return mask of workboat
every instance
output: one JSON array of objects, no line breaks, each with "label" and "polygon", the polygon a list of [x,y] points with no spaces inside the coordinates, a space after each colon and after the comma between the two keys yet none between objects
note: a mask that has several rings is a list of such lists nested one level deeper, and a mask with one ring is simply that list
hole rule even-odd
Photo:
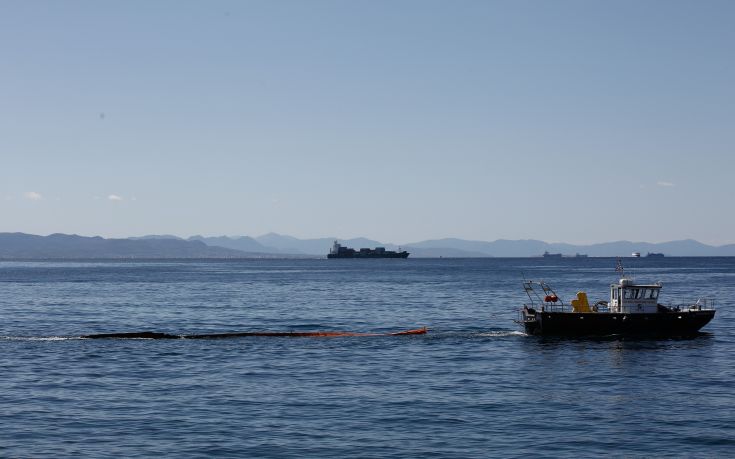
[{"label": "workboat", "polygon": [[567,305],[545,281],[524,280],[523,287],[530,301],[521,308],[518,322],[522,324],[529,335],[584,336],[619,335],[672,336],[692,336],[713,319],[715,313],[714,300],[710,298],[700,298],[696,302],[676,305],[665,305],[658,302],[660,293],[663,286],[661,282],[651,283],[638,283],[624,275],[617,283],[610,284],[610,301],[599,301],[590,306],[586,293],[581,291]]}]

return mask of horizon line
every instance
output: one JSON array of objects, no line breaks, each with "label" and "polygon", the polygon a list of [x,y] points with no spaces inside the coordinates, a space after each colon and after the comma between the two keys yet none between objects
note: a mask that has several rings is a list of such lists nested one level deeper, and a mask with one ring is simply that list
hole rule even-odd
[{"label": "horizon line", "polygon": [[151,233],[138,236],[130,236],[118,237],[104,236],[100,234],[88,235],[73,233],[56,232],[45,234],[28,233],[21,231],[0,231],[0,234],[21,234],[35,236],[46,237],[57,235],[74,236],[92,238],[99,237],[105,239],[121,239],[148,238],[158,237],[163,239],[168,238],[177,238],[183,240],[188,240],[195,237],[210,238],[223,237],[234,239],[246,237],[256,239],[271,235],[294,238],[303,241],[321,239],[332,239],[344,241],[355,239],[366,239],[386,245],[408,246],[431,241],[454,240],[469,242],[492,243],[502,241],[514,242],[531,241],[552,245],[561,244],[583,247],[615,243],[648,244],[664,244],[690,241],[716,248],[733,245],[735,242],[716,244],[705,242],[690,237],[681,239],[677,239],[655,242],[640,240],[621,239],[589,243],[577,243],[561,241],[550,242],[542,239],[526,238],[515,239],[499,238],[491,240],[469,239],[453,236],[431,238],[402,243],[384,242],[366,236],[348,237],[344,238],[331,236],[313,237],[299,237],[272,231],[258,236],[240,235],[226,235],[222,234],[206,236],[202,234],[194,234],[187,237],[169,233]]}]

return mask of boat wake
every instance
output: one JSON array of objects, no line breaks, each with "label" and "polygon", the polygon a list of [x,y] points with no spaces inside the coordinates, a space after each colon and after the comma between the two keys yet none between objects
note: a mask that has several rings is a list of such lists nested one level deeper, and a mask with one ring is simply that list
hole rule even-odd
[{"label": "boat wake", "polygon": [[77,340],[84,339],[80,336],[48,336],[44,337],[14,336],[0,336],[0,341],[60,341]]},{"label": "boat wake", "polygon": [[528,335],[524,332],[516,330],[511,331],[509,330],[504,330],[502,331],[492,331],[479,333],[477,336],[488,337],[501,337],[522,336],[526,336]]}]

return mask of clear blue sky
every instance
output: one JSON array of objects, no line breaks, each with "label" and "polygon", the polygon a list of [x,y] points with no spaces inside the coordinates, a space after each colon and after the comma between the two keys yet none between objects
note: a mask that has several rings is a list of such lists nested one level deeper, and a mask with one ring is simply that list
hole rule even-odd
[{"label": "clear blue sky", "polygon": [[657,242],[688,237],[715,244],[735,243],[735,2],[729,1],[265,1],[208,1],[2,1],[0,9],[0,230],[45,234],[60,232],[119,237],[155,233],[253,236],[273,231],[300,237],[363,236],[397,244],[444,236],[486,240],[527,238],[582,243],[624,239]]}]

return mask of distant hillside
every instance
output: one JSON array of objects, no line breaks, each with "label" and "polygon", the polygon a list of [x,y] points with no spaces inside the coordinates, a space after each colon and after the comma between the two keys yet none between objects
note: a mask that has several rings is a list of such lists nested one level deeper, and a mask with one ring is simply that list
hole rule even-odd
[{"label": "distant hillside", "polygon": [[668,256],[735,256],[735,244],[726,245],[717,247],[707,245],[691,239],[659,243],[620,241],[587,245],[577,245],[561,243],[548,243],[537,240],[497,240],[492,242],[480,241],[470,241],[459,239],[440,239],[407,244],[405,246],[425,249],[442,247],[448,249],[462,250],[475,253],[481,256],[506,257],[533,257],[542,255],[545,251],[571,256],[578,253],[601,257],[630,256],[632,252],[639,252],[644,256],[649,252],[662,253]]},{"label": "distant hillside", "polygon": [[[281,235],[274,233],[270,233],[253,239],[247,236],[225,237],[227,236],[213,237],[191,236],[188,240],[199,240],[209,245],[230,248],[252,252],[301,256],[326,256],[336,239],[344,246],[355,248],[367,248],[384,247],[390,250],[397,250],[399,246],[392,244],[386,244],[366,238],[343,239],[335,238],[300,239],[290,236]],[[441,257],[465,258],[472,257],[488,257],[485,253],[474,251],[443,247],[422,247],[406,246],[401,248],[409,251],[412,257],[436,258]]]},{"label": "distant hillside", "polygon": [[170,239],[183,240],[183,239],[177,236],[173,235],[147,235],[143,236],[135,237],[130,237],[126,239],[135,240],[139,240],[160,239]]},{"label": "distant hillside", "polygon": [[[334,237],[311,239],[300,239],[274,233],[271,233],[255,238],[257,241],[265,246],[275,248],[284,253],[305,254],[326,256],[333,244],[338,238]],[[340,243],[346,246],[356,248],[382,246],[392,250],[395,246],[390,244],[386,245],[376,241],[364,238],[355,238],[353,239],[339,239]]]},{"label": "distant hillside", "polygon": [[405,246],[400,247],[409,252],[411,258],[486,258],[491,256],[483,253],[444,247],[423,247],[421,248],[409,245]]},{"label": "distant hillside", "polygon": [[156,238],[135,240],[131,239],[107,239],[100,237],[87,237],[75,235],[55,234],[47,236],[42,236],[19,233],[0,233],[0,259],[67,259],[100,258],[216,258],[246,257],[250,254],[230,249],[209,246],[199,241],[187,241],[176,239],[165,239]]},{"label": "distant hillside", "polygon": [[[246,236],[230,237],[223,236],[215,237],[192,236],[187,240],[175,236],[155,235],[123,239],[110,239],[60,234],[41,236],[19,233],[0,233],[0,259],[45,259],[122,258],[260,258],[325,257],[336,238],[299,239],[294,237],[272,233],[255,238]],[[411,258],[433,257],[539,257],[546,251],[571,256],[578,253],[594,256],[612,257],[616,256],[627,257],[633,252],[639,252],[644,256],[649,252],[662,253],[667,256],[735,256],[735,244],[714,247],[691,239],[661,243],[619,241],[588,245],[576,245],[560,243],[548,243],[537,240],[517,240],[475,241],[451,238],[405,244],[400,247],[411,253]],[[398,246],[364,238],[338,239],[341,244],[352,248],[375,247],[381,246],[394,251]]]},{"label": "distant hillside", "polygon": [[[735,256],[735,244],[717,247],[711,246],[692,240],[684,240],[659,243],[620,241],[587,245],[577,245],[561,243],[549,243],[538,240],[516,240],[476,241],[453,238],[445,238],[404,244],[400,247],[410,252],[412,258],[427,257],[534,257],[541,256],[544,252],[559,253],[572,257],[577,253],[603,257],[630,256],[632,252],[639,252],[644,256],[649,252],[663,253],[668,256]],[[202,238],[206,243],[223,247],[242,248],[249,247],[250,251],[263,250],[269,252],[323,256],[329,251],[335,239],[345,246],[355,248],[383,246],[390,250],[397,250],[399,245],[363,238],[343,239],[334,237],[310,239],[299,239],[291,236],[271,233],[255,238],[244,236],[240,238]],[[236,245],[241,238],[250,245]],[[260,244],[261,248],[255,249],[255,244]]]},{"label": "distant hillside", "polygon": [[188,238],[189,241],[200,241],[210,246],[214,246],[254,253],[268,253],[273,254],[282,252],[278,249],[273,247],[267,247],[257,241],[251,237],[247,236],[227,237],[229,236],[204,237],[200,235],[196,235]]},{"label": "distant hillside", "polygon": [[493,242],[479,241],[474,241],[450,238],[435,240],[430,240],[414,243],[406,244],[406,247],[425,249],[432,249],[441,248],[449,250],[458,250],[471,253],[475,256],[510,257],[528,257],[541,255],[549,247],[545,242],[532,240],[519,240],[515,241],[505,240],[498,240]]}]

